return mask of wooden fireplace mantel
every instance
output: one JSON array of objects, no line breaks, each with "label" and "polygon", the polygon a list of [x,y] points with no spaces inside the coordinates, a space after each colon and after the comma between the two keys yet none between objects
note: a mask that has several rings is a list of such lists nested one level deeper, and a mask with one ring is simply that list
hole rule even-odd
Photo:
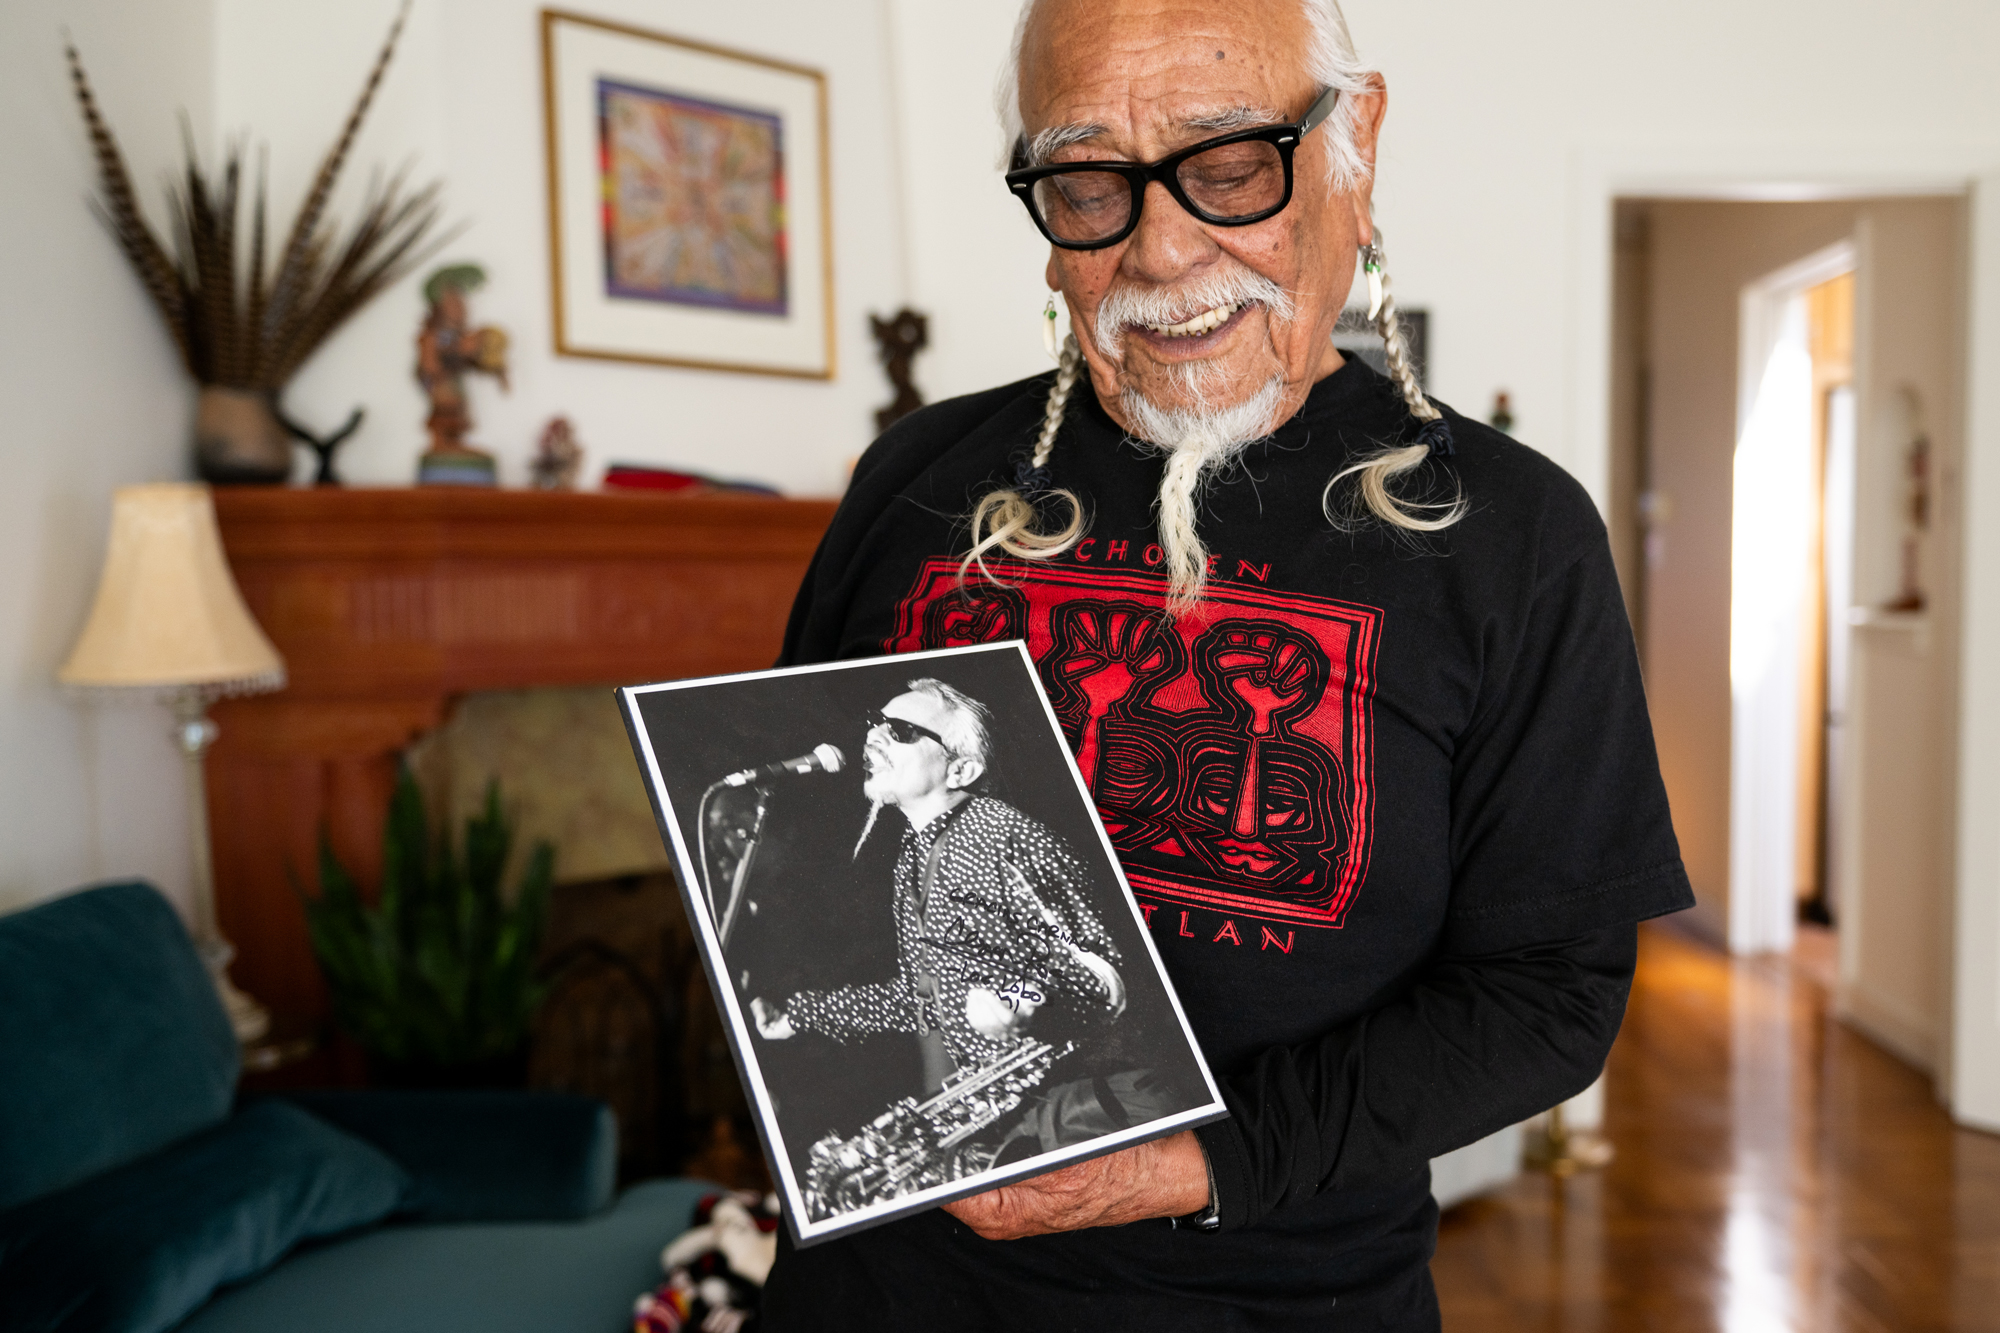
[{"label": "wooden fireplace mantel", "polygon": [[443,722],[452,697],[472,691],[669,679],[767,667],[775,659],[791,599],[836,502],[732,495],[674,496],[433,489],[222,489],[215,496],[224,547],[249,606],[287,661],[289,683],[282,692],[217,705],[221,735],[207,762],[220,924],[237,947],[236,982],[284,1015],[313,1020],[325,1012],[324,992],[307,943],[296,888],[312,890],[322,830],[343,862],[369,883],[379,874],[381,829],[398,755],[415,737]]}]

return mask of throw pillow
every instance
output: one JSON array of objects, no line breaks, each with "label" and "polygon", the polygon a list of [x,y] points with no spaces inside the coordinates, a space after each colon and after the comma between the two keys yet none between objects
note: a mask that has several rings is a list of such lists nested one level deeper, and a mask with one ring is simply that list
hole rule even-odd
[{"label": "throw pillow", "polygon": [[411,1190],[406,1172],[378,1150],[289,1104],[265,1101],[154,1155],[0,1214],[0,1327],[15,1333],[162,1333],[200,1306],[218,1286],[260,1273],[302,1240],[341,1232],[379,1220],[397,1208]]}]

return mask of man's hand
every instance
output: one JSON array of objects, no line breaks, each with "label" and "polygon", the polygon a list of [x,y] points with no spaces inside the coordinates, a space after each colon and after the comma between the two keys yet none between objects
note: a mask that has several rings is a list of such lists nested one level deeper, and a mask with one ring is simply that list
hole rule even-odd
[{"label": "man's hand", "polygon": [[1205,1208],[1209,1202],[1208,1170],[1203,1152],[1192,1130],[944,1205],[945,1209],[985,1239],[1002,1240],[1103,1226],[1114,1226],[1149,1218],[1185,1216]]},{"label": "man's hand", "polygon": [[796,1034],[796,1030],[790,1019],[782,1010],[760,998],[752,998],[750,1005],[753,1019],[760,1035],[767,1040],[780,1041],[788,1039]]},{"label": "man's hand", "polygon": [[966,1020],[974,1030],[991,1039],[1001,1039],[1024,1031],[1045,998],[1041,990],[1031,983],[1015,982],[999,990],[977,987],[968,990],[964,1008]]}]

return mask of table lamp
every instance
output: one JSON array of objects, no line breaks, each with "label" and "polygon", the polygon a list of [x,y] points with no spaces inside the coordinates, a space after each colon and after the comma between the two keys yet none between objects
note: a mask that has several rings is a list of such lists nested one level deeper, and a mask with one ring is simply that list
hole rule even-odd
[{"label": "table lamp", "polygon": [[284,662],[251,615],[226,565],[209,487],[196,484],[156,484],[121,488],[116,492],[108,551],[89,619],[57,679],[66,686],[91,690],[154,690],[174,713],[174,738],[185,758],[193,868],[193,935],[241,1043],[255,1042],[270,1028],[267,1011],[231,983],[226,972],[234,952],[217,927],[204,776],[204,755],[219,733],[207,710],[216,697],[281,689],[285,680]]}]

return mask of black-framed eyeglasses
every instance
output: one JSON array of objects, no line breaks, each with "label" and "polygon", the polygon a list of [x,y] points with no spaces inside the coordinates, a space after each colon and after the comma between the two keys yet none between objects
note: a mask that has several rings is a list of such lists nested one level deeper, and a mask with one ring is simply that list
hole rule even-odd
[{"label": "black-framed eyeglasses", "polygon": [[887,715],[879,709],[871,709],[866,713],[864,731],[871,732],[879,727],[886,728],[891,738],[900,744],[913,744],[922,739],[927,738],[935,742],[949,754],[952,750],[939,733],[903,718]]},{"label": "black-framed eyeglasses", "polygon": [[1099,161],[1067,162],[1013,169],[1004,176],[1009,188],[1021,199],[1044,236],[1057,247],[1090,251],[1119,243],[1136,228],[1148,183],[1158,180],[1185,211],[1206,223],[1222,226],[1247,226],[1275,215],[1287,206],[1293,191],[1293,155],[1299,143],[1332,113],[1338,99],[1338,89],[1327,89],[1299,121],[1232,132],[1193,145],[1150,164]]}]

